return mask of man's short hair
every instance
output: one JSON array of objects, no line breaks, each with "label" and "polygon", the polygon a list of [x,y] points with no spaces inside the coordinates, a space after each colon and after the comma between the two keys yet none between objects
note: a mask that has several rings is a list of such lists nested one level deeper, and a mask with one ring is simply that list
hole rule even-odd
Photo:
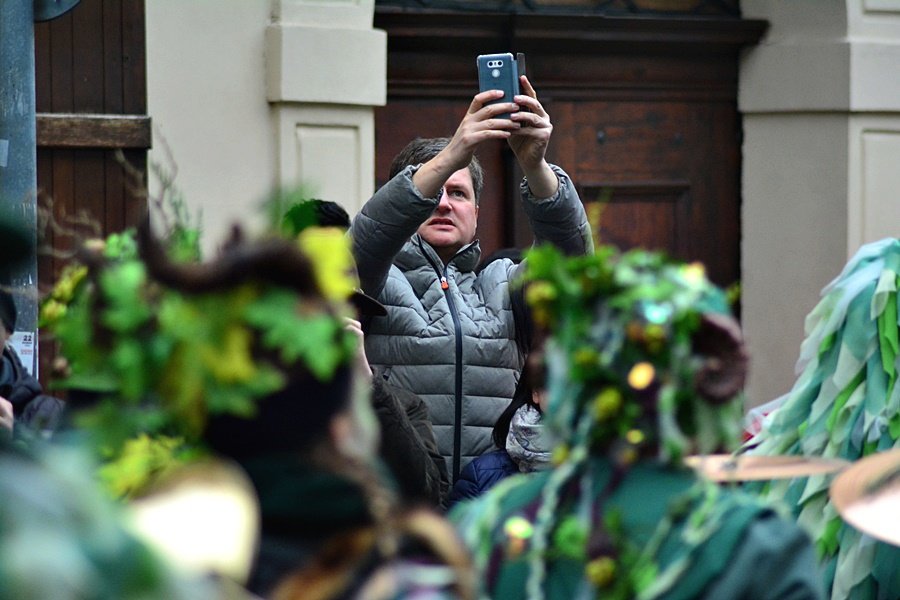
[{"label": "man's short hair", "polygon": [[[441,138],[416,138],[404,147],[393,159],[390,169],[389,178],[393,178],[398,173],[408,166],[421,164],[432,159],[449,144],[450,138],[443,137]],[[476,205],[478,204],[484,183],[484,176],[482,166],[474,154],[468,166],[472,180]]]}]

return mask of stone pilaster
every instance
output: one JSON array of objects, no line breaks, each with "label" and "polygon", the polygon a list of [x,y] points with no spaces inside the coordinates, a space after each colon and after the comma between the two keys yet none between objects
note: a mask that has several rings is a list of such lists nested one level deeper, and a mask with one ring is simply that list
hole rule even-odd
[{"label": "stone pilaster", "polygon": [[741,70],[739,107],[744,117],[742,239],[742,300],[744,328],[752,358],[747,405],[761,404],[788,391],[795,381],[794,367],[804,335],[804,318],[818,300],[820,289],[839,273],[845,262],[862,244],[888,236],[900,236],[900,171],[894,166],[900,163],[900,68],[900,0],[745,0],[742,5],[744,17],[769,19],[771,27],[761,44],[745,53]]},{"label": "stone pilaster", "polygon": [[272,107],[277,144],[277,180],[281,186],[303,185],[319,198],[340,202],[352,215],[374,191],[374,125],[373,108],[386,102],[386,66],[387,38],[384,32],[372,28],[374,0],[341,0],[329,2],[302,0],[278,0],[275,4],[272,24],[266,29],[266,71],[267,97]]}]

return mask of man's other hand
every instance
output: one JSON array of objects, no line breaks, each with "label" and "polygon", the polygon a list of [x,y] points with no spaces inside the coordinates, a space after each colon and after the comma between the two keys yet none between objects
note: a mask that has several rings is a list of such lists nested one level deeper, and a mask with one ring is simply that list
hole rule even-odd
[{"label": "man's other hand", "polygon": [[551,197],[556,193],[559,183],[558,178],[546,162],[545,155],[553,130],[549,115],[538,100],[536,92],[524,74],[519,80],[524,94],[515,96],[514,100],[523,110],[511,114],[511,120],[521,125],[508,137],[508,142],[524,172],[533,195],[540,199]]},{"label": "man's other hand", "polygon": [[345,330],[352,332],[356,336],[358,341],[357,362],[361,371],[371,379],[373,375],[365,353],[364,340],[364,335],[360,321],[345,316]]}]

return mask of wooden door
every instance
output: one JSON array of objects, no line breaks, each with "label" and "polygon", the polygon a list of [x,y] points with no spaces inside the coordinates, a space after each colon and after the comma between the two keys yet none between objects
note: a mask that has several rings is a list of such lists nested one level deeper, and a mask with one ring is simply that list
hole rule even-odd
[{"label": "wooden door", "polygon": [[[50,212],[57,227],[45,226],[39,234],[42,244],[38,254],[39,290],[47,291],[69,259],[77,240],[121,230],[136,223],[145,206],[146,151],[150,146],[150,120],[146,113],[144,0],[82,0],[71,11],[59,18],[35,25],[38,206]],[[41,381],[48,379],[55,350],[43,337],[40,342]],[[130,167],[131,175],[123,169],[117,150]]]},{"label": "wooden door", "polygon": [[569,101],[557,103],[556,119],[558,130],[574,132],[562,149],[567,156],[561,158],[571,169],[585,203],[607,201],[599,213],[598,233],[601,241],[625,248],[641,247],[664,250],[685,260],[700,260],[706,265],[712,278],[723,284],[732,283],[738,279],[740,234],[739,141],[738,117],[733,106],[726,103],[691,101],[661,102],[643,99],[626,101]]},{"label": "wooden door", "polygon": [[[553,15],[474,13],[401,9],[383,5],[376,8],[375,26],[388,32],[388,104],[376,112],[377,184],[384,183],[392,156],[413,136],[451,135],[477,89],[475,57],[485,52],[526,52],[528,73],[555,126],[548,158],[570,172],[586,204],[606,201],[595,224],[601,240],[624,248],[639,247],[665,250],[676,257],[704,262],[714,282],[729,286],[740,278],[740,116],[737,110],[738,51],[745,45],[758,41],[766,22],[743,20],[736,16],[719,18],[624,17],[612,18],[589,13]],[[525,247],[532,241],[516,196],[519,174],[506,146],[500,143],[480,149],[479,156],[485,164],[486,182],[478,229],[485,255],[505,246]]]}]

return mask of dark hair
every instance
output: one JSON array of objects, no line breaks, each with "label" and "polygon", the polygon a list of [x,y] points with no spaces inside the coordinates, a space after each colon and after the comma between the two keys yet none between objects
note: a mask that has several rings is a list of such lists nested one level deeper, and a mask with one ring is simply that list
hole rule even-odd
[{"label": "dark hair", "polygon": [[17,211],[9,207],[5,201],[0,203],[0,239],[4,245],[0,256],[0,282],[8,285],[12,277],[34,256],[35,246],[33,227],[29,227],[26,223],[22,211]]},{"label": "dark hair", "polygon": [[492,436],[495,446],[501,449],[505,448],[505,444],[512,418],[516,411],[524,405],[529,404],[541,413],[541,407],[533,401],[533,392],[537,389],[544,389],[546,378],[543,348],[547,333],[544,329],[536,327],[524,298],[524,286],[516,286],[511,292],[511,301],[516,327],[516,339],[520,349],[527,357],[517,385],[510,403],[495,423]]},{"label": "dark hair", "polygon": [[[432,159],[449,144],[451,138],[416,138],[405,146],[394,158],[390,167],[389,178],[393,178],[407,166],[421,164]],[[483,168],[474,154],[468,167],[472,180],[476,206],[479,202],[484,183],[484,177]]]},{"label": "dark hair", "polygon": [[315,198],[302,199],[292,204],[284,213],[281,220],[282,229],[290,236],[295,236],[308,227],[316,226],[321,227],[338,227],[345,231],[350,227],[351,221],[347,211],[338,203]]},{"label": "dark hair", "polygon": [[314,198],[307,201],[314,206],[317,220],[317,225],[324,227],[338,227],[345,230],[350,228],[350,218],[346,210],[336,202],[323,200]]},{"label": "dark hair", "polygon": [[506,441],[509,431],[512,418],[518,409],[527,404],[541,412],[540,408],[533,400],[533,392],[529,377],[523,372],[518,383],[512,399],[510,403],[496,421],[492,433],[492,438],[495,446],[500,449],[506,448]]},{"label": "dark hair", "polygon": [[7,331],[11,334],[15,331],[17,318],[17,308],[13,296],[5,290],[0,289],[0,321]]},{"label": "dark hair", "polygon": [[256,414],[251,418],[229,414],[211,414],[203,437],[208,446],[216,452],[238,460],[271,454],[308,452],[329,435],[329,424],[336,415],[349,408],[352,394],[350,365],[342,365],[329,381],[322,381],[297,368],[284,389],[256,401]]}]

